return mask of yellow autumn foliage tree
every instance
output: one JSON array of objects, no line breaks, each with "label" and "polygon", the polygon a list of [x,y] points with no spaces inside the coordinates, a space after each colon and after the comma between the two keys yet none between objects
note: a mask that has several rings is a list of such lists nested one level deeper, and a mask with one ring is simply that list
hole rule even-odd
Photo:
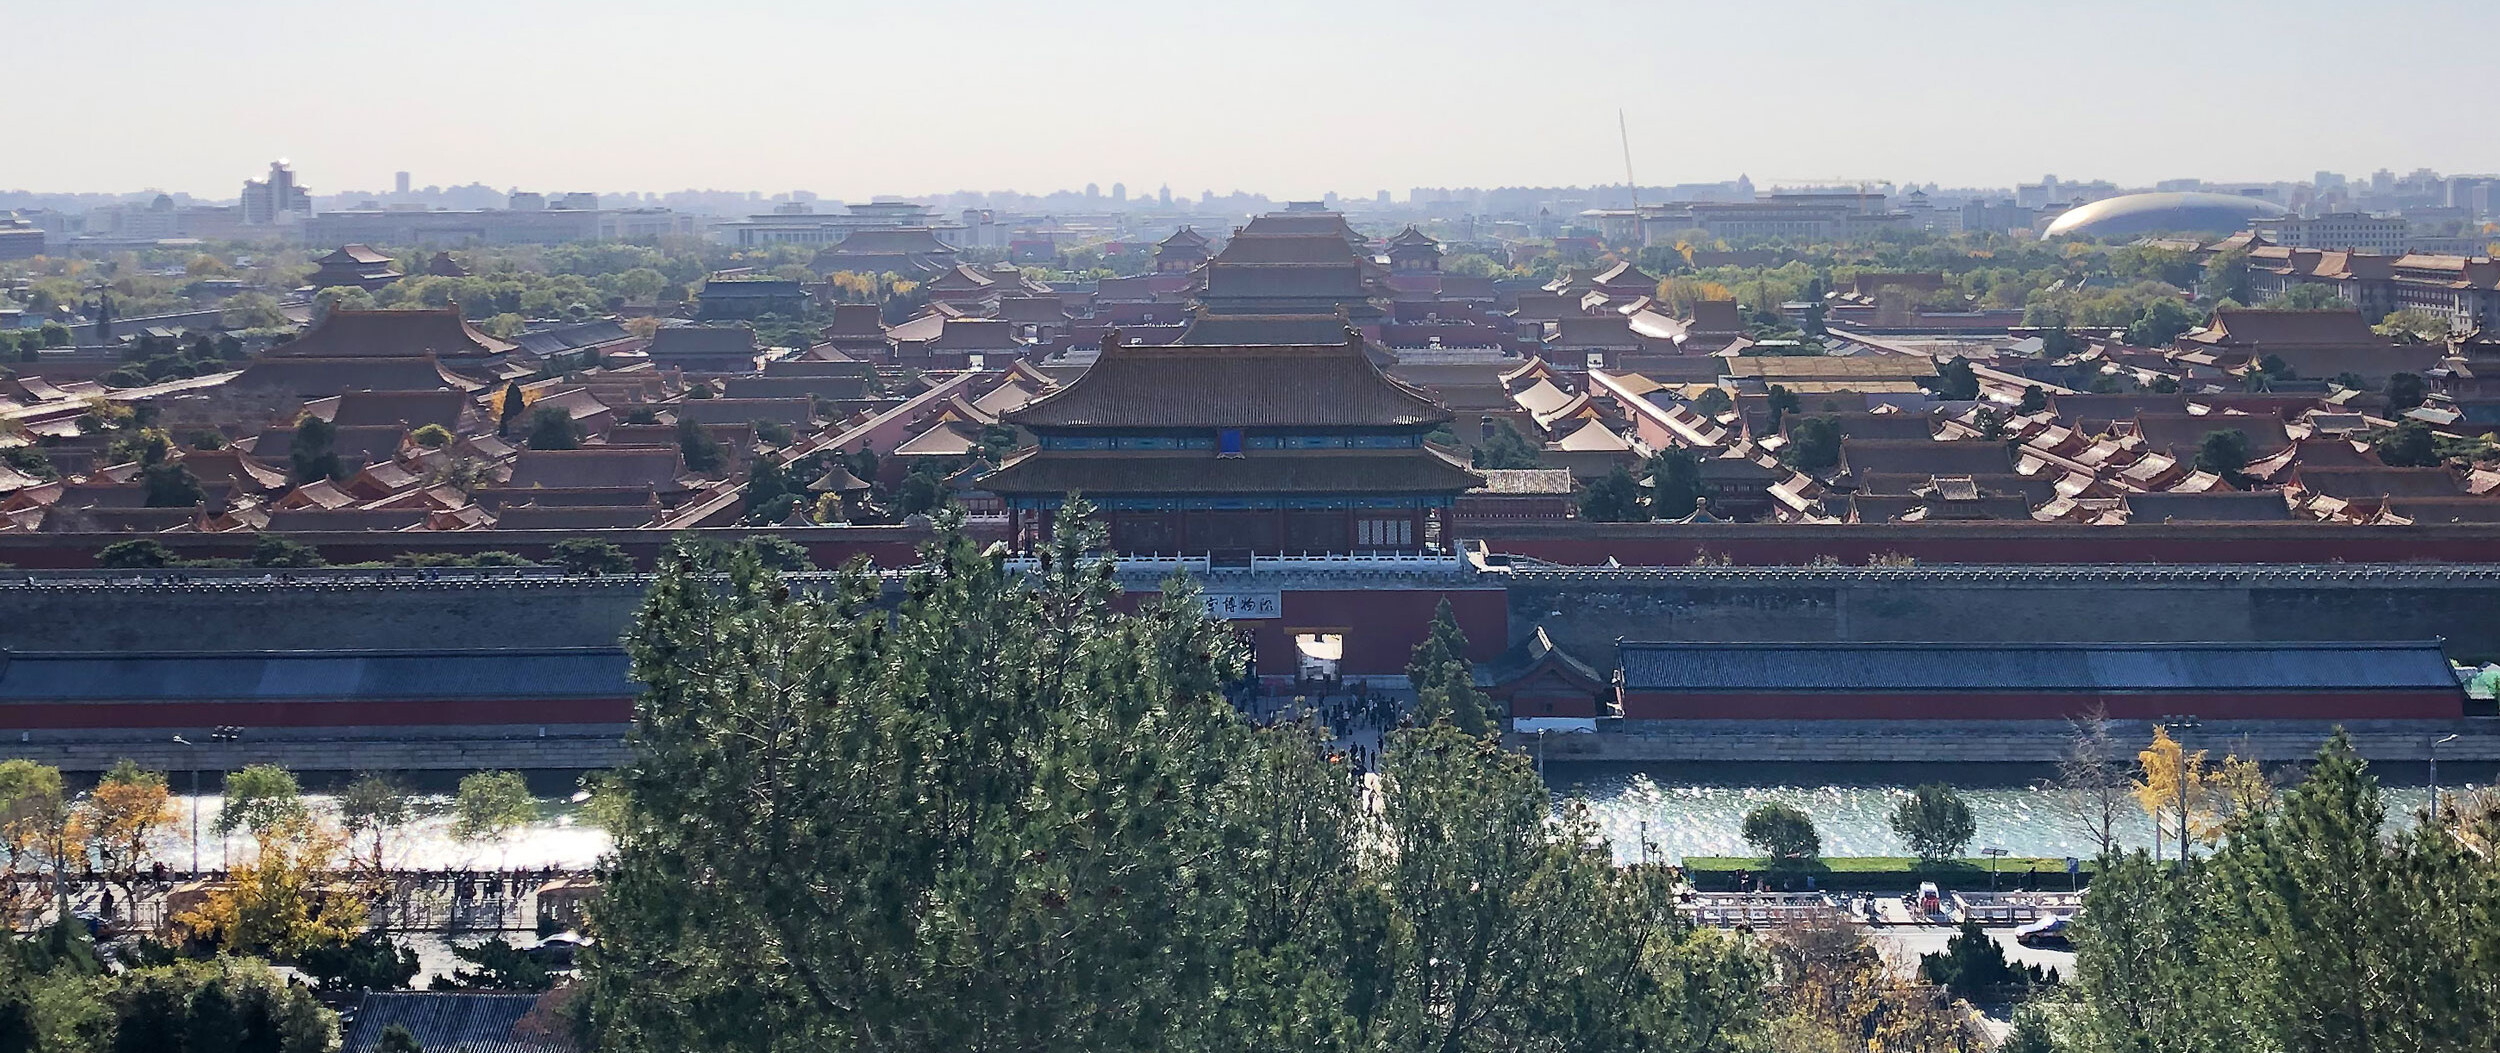
[{"label": "yellow autumn foliage tree", "polygon": [[348,941],[363,929],[366,914],[363,895],[346,883],[335,880],[329,866],[344,848],[344,838],[322,821],[309,815],[291,815],[255,831],[256,850],[252,858],[232,869],[230,881],[212,890],[200,907],[177,916],[176,923],[191,937],[213,941],[228,952],[290,958],[310,948]]},{"label": "yellow autumn foliage tree", "polygon": [[125,903],[133,897],[136,883],[154,859],[152,843],[156,835],[174,822],[177,814],[163,773],[144,770],[125,759],[108,772],[71,813],[69,841],[85,846],[97,869],[109,881],[122,887]]},{"label": "yellow autumn foliage tree", "polygon": [[2157,838],[2177,839],[2183,800],[2190,838],[2212,845],[2228,817],[2270,801],[2273,792],[2257,762],[2227,755],[2219,769],[2208,766],[2206,749],[2183,754],[2183,746],[2169,736],[2168,729],[2156,725],[2154,740],[2139,756],[2139,773],[2131,787],[2136,800],[2156,826]]},{"label": "yellow autumn foliage tree", "polygon": [[1721,283],[1687,276],[1665,278],[1658,285],[1658,300],[1680,317],[1690,317],[1694,304],[1703,301],[1736,299],[1736,295],[1729,287]]}]

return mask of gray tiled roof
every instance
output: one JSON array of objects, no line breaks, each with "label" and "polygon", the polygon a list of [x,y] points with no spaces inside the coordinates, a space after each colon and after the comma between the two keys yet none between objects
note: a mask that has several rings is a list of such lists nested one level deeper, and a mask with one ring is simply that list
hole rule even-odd
[{"label": "gray tiled roof", "polygon": [[2455,690],[2458,685],[2438,642],[2071,644],[1814,643],[1773,644],[1625,642],[1619,646],[1626,689],[1654,691],[2207,691]]},{"label": "gray tiled roof", "polygon": [[577,1048],[556,1023],[554,1033],[545,1033],[528,1017],[543,995],[481,992],[376,992],[365,995],[357,1007],[356,1022],[343,1043],[343,1053],[365,1053],[375,1048],[385,1030],[394,1023],[407,1027],[424,1050],[478,1053],[571,1053]]}]

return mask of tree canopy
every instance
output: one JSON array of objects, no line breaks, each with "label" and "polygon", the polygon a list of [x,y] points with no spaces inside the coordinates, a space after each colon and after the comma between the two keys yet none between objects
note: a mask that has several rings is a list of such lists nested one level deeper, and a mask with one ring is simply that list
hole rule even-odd
[{"label": "tree canopy", "polygon": [[1024,576],[949,528],[888,610],[864,571],[801,592],[747,553],[682,546],[669,555],[627,641],[643,697],[631,760],[612,785],[623,797],[587,983],[587,1028],[612,1050],[819,1048],[974,1051],[1297,1049],[1733,1049],[1760,1026],[1762,966],[1742,944],[1680,922],[1662,870],[1616,867],[1577,808],[1559,815],[1523,756],[1449,726],[1392,735],[1369,807],[1347,764],[1305,728],[1250,725],[1223,694],[1244,659],[1228,628],[1207,618],[1186,580],[1129,612],[1113,605],[1120,585],[1088,555],[1100,534],[1074,501],[1037,573]]}]

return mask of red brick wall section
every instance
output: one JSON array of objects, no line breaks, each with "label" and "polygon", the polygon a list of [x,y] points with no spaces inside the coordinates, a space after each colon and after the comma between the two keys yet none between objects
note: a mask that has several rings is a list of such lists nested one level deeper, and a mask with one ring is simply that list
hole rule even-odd
[{"label": "red brick wall section", "polygon": [[2453,720],[2463,717],[2463,693],[2436,690],[2332,693],[1880,693],[1701,693],[1625,691],[1622,704],[1624,718],[1659,720],[1956,720],[2063,719],[2083,714],[2097,704],[2113,719],[2142,720],[2183,713],[2214,720],[2381,720],[2398,719]]},{"label": "red brick wall section", "polygon": [[1819,526],[1768,524],[1488,524],[1473,532],[1493,553],[1521,555],[1567,565],[1602,566],[1610,557],[1625,566],[1682,566],[1701,560],[1748,565],[1804,565],[1823,557],[1858,566],[1877,558],[1908,557],[1927,564],[2167,563],[2500,562],[2500,524],[2446,524],[2410,527],[2352,526],[2312,523],[2250,524],[2146,524],[2117,527],[2087,527],[2056,524],[1894,524]]},{"label": "red brick wall section", "polygon": [[[511,552],[530,559],[546,559],[554,543],[583,536],[615,543],[647,570],[678,536],[700,536],[733,543],[758,534],[780,535],[804,546],[818,567],[834,569],[863,554],[887,568],[916,563],[918,546],[929,537],[929,532],[898,527],[836,527],[793,530],[766,528],[721,528],[687,531],[665,530],[350,532],[284,535],[316,547],[330,563],[387,562],[404,552],[470,554],[493,550]],[[97,551],[133,535],[56,534],[0,534],[0,563],[23,569],[92,569]],[[258,536],[248,532],[147,534],[181,558],[249,558]]]},{"label": "red brick wall section", "polygon": [[258,727],[614,724],[632,721],[634,706],[632,698],[493,700],[253,701],[177,703],[116,702],[15,703],[0,714],[0,729],[159,728],[193,728],[224,724]]},{"label": "red brick wall section", "polygon": [[1283,615],[1279,618],[1241,621],[1234,624],[1251,632],[1260,676],[1292,676],[1298,663],[1293,636],[1301,632],[1338,632],[1346,636],[1339,674],[1345,676],[1387,676],[1403,674],[1415,646],[1425,638],[1439,603],[1446,597],[1470,643],[1470,660],[1483,661],[1497,656],[1508,647],[1507,592],[1497,589],[1463,590],[1401,589],[1394,590],[1288,591],[1282,595]]}]

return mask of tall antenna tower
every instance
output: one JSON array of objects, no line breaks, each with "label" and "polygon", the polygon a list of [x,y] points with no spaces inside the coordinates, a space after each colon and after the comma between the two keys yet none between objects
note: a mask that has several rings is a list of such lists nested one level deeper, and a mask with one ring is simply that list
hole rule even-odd
[{"label": "tall antenna tower", "polygon": [[1628,144],[1628,132],[1623,109],[1618,109],[1618,125],[1632,206],[1637,218],[1639,206],[1637,181],[1634,177],[1631,157]]}]

